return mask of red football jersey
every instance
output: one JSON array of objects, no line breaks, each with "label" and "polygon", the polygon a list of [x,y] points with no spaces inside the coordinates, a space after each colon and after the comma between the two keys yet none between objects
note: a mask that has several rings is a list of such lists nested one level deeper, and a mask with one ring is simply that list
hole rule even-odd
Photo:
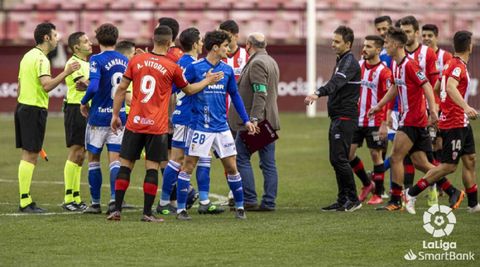
[{"label": "red football jersey", "polygon": [[410,52],[405,50],[407,55],[411,58],[416,60],[421,69],[428,79],[428,80],[433,87],[437,81],[439,75],[439,71],[436,64],[437,60],[437,56],[433,49],[425,45],[420,44],[414,51]]},{"label": "red football jersey", "polygon": [[458,81],[457,89],[466,102],[469,94],[468,90],[470,87],[470,77],[465,62],[458,57],[453,57],[446,66],[442,76],[441,87],[441,104],[440,102],[441,112],[438,125],[440,129],[462,128],[467,126],[469,122],[468,118],[461,107],[454,103],[446,91],[447,82],[450,77]]},{"label": "red football jersey", "polygon": [[[437,69],[439,72],[441,74],[444,70],[445,65],[449,62],[452,57],[453,57],[451,53],[445,50],[439,48],[436,52],[437,58],[436,65]],[[442,75],[439,74],[439,79],[442,79]]]},{"label": "red football jersey", "polygon": [[151,53],[145,53],[133,57],[129,62],[126,72],[123,76],[133,81],[133,85],[131,107],[126,126],[126,128],[133,132],[151,134],[163,134],[168,133],[168,109],[170,97],[172,93],[172,82],[179,88],[187,87],[188,83],[184,77],[182,69],[174,62],[169,59],[165,56]]},{"label": "red football jersey", "polygon": [[184,53],[182,49],[176,46],[174,46],[169,48],[166,56],[176,63],[182,57]]},{"label": "red football jersey", "polygon": [[367,114],[372,107],[377,105],[378,102],[383,98],[387,91],[391,87],[393,79],[392,73],[388,67],[381,62],[375,65],[369,65],[365,60],[361,64],[361,70],[362,76],[359,103],[359,117],[358,126],[363,127],[379,127],[386,118],[386,105],[383,110],[383,111],[376,114],[373,117],[369,118]]},{"label": "red football jersey", "polygon": [[425,75],[416,61],[406,56],[399,65],[393,60],[392,71],[394,77],[394,81],[397,87],[399,99],[399,105],[401,108],[401,117],[399,122],[399,126],[403,126],[426,127],[428,122],[426,110],[426,103],[424,93],[422,86],[428,81]]},{"label": "red football jersey", "polygon": [[[239,78],[241,73],[249,58],[249,56],[245,48],[238,46],[236,51],[232,53],[227,54],[228,57],[222,60],[234,69],[235,80],[238,81]],[[227,111],[227,117],[230,104],[230,98],[228,94],[227,95],[226,99]]]}]

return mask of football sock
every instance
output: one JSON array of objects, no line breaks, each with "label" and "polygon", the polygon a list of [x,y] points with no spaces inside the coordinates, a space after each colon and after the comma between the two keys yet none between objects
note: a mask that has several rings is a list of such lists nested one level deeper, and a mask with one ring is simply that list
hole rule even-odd
[{"label": "football sock", "polygon": [[116,177],[118,176],[118,172],[120,168],[120,161],[112,161],[114,162],[110,163],[110,187],[111,195],[110,199],[113,200],[115,199],[115,185]]},{"label": "football sock", "polygon": [[429,184],[427,180],[423,178],[421,178],[416,184],[416,185],[410,188],[408,194],[413,197],[414,197],[418,195],[423,191],[429,186]]},{"label": "football sock", "polygon": [[385,169],[384,164],[378,164],[380,165],[375,165],[373,169],[373,175],[372,177],[375,184],[375,194],[378,195],[382,195],[384,191],[384,179]]},{"label": "football sock", "polygon": [[24,208],[25,207],[32,203],[32,200],[30,194],[30,189],[33,173],[35,166],[35,165],[29,162],[22,160],[20,160],[18,172],[19,187],[20,199],[20,207]]},{"label": "football sock", "polygon": [[386,158],[384,161],[385,171],[389,170],[391,165],[390,164],[390,157]]},{"label": "football sock", "polygon": [[181,165],[181,164],[176,162],[172,160],[170,160],[167,165],[163,173],[163,179],[161,196],[160,201],[160,205],[165,206],[163,205],[167,205],[170,201],[170,198],[175,184],[177,183],[177,179]]},{"label": "football sock", "polygon": [[81,178],[82,166],[76,165],[75,176],[74,175],[73,188],[73,193],[74,201],[77,203],[81,203],[82,201],[80,195]]},{"label": "football sock", "polygon": [[244,204],[244,198],[243,191],[241,175],[238,173],[234,175],[227,175],[227,178],[228,184],[234,196],[235,205],[236,209],[243,208]]},{"label": "football sock", "polygon": [[394,182],[392,182],[391,197],[391,202],[393,202],[397,204],[401,203],[402,187],[402,186]]},{"label": "football sock", "polygon": [[354,172],[359,178],[364,186],[366,186],[370,185],[371,182],[364,168],[363,162],[361,160],[357,155],[351,162],[350,160],[350,165],[352,168]]},{"label": "football sock", "polygon": [[466,192],[468,200],[468,205],[469,207],[473,207],[477,205],[478,204],[477,191],[477,186],[475,183],[472,187],[468,188],[466,188]]},{"label": "football sock", "polygon": [[158,187],[158,171],[154,169],[148,169],[146,172],[143,188],[144,192],[144,209],[143,213],[148,216],[152,215],[152,206],[154,202],[156,194]]},{"label": "football sock", "polygon": [[64,182],[65,190],[64,203],[70,203],[74,201],[73,193],[75,177],[77,172],[77,167],[78,165],[73,162],[69,160],[66,160],[64,168]]},{"label": "football sock", "polygon": [[451,185],[451,183],[444,177],[437,181],[437,183],[446,194],[451,197],[455,192],[457,189]]},{"label": "football sock", "polygon": [[100,164],[99,162],[90,162],[89,165],[88,177],[90,189],[91,198],[92,204],[100,204],[101,190],[102,180],[102,176]]},{"label": "football sock", "polygon": [[177,189],[177,213],[179,213],[183,210],[186,210],[186,203],[188,195],[188,192],[190,184],[191,175],[183,171],[181,171],[178,176]]},{"label": "football sock", "polygon": [[122,210],[122,205],[127,188],[129,187],[131,170],[127,167],[122,165],[119,169],[117,177],[115,180],[115,208],[118,212]]},{"label": "football sock", "polygon": [[208,157],[206,158],[201,157],[197,166],[196,174],[199,193],[199,201],[202,203],[208,203],[209,198],[210,182],[210,174],[211,158]]},{"label": "football sock", "polygon": [[409,156],[406,156],[404,160],[404,184],[405,188],[409,188],[412,187],[414,180],[415,169],[413,164]]}]

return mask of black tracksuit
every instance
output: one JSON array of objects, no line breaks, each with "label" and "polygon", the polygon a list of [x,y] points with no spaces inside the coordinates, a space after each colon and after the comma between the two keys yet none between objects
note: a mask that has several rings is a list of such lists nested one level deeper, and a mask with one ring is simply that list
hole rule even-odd
[{"label": "black tracksuit", "polygon": [[347,200],[354,201],[358,201],[354,178],[352,169],[349,163],[348,157],[354,131],[356,130],[358,117],[358,103],[360,91],[361,75],[361,67],[350,50],[337,58],[337,62],[331,78],[326,84],[318,89],[315,94],[319,96],[329,96],[328,101],[328,114],[331,120],[329,131],[329,140],[330,162],[334,169],[336,174],[337,184],[339,189],[337,203],[344,204]]}]

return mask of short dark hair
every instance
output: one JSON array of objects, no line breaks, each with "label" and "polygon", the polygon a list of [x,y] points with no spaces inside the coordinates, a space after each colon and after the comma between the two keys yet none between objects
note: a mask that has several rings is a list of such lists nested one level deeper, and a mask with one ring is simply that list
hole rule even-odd
[{"label": "short dark hair", "polygon": [[220,46],[223,42],[227,41],[230,42],[230,37],[227,33],[223,31],[215,30],[216,31],[207,32],[204,39],[204,44],[205,48],[207,51],[211,51],[214,45]]},{"label": "short dark hair", "polygon": [[350,42],[350,47],[352,47],[354,39],[354,33],[352,29],[347,26],[342,25],[342,26],[337,27],[337,29],[333,32],[336,34],[341,35],[345,43],[348,42]]},{"label": "short dark hair", "polygon": [[374,20],[374,24],[378,24],[383,22],[386,21],[387,21],[389,25],[392,25],[392,20],[390,16],[386,15],[384,16],[380,16],[375,18]]},{"label": "short dark hair", "polygon": [[161,25],[163,26],[167,26],[171,29],[172,35],[172,41],[174,42],[176,39],[178,35],[179,31],[179,25],[178,21],[173,18],[167,17],[163,17],[158,20],[159,26]]},{"label": "short dark hair", "polygon": [[110,23],[106,23],[101,25],[95,30],[96,35],[96,39],[97,39],[100,45],[107,46],[113,46],[116,44],[118,37],[119,33],[117,27]]},{"label": "short dark hair", "polygon": [[79,44],[80,40],[81,37],[85,35],[85,34],[86,33],[78,31],[80,32],[75,32],[69,35],[68,40],[68,47],[70,48],[72,52],[75,52],[74,47],[75,45]]},{"label": "short dark hair", "polygon": [[55,25],[49,22],[45,22],[37,25],[34,31],[34,38],[37,45],[42,44],[44,41],[44,36],[47,35],[52,38],[51,34],[52,30],[54,30],[56,29]]},{"label": "short dark hair", "polygon": [[414,16],[410,15],[405,17],[404,17],[400,19],[400,25],[412,25],[415,32],[419,30],[419,24],[417,20]]},{"label": "short dark hair", "polygon": [[165,25],[159,25],[154,31],[154,42],[160,45],[168,45],[169,43],[172,39],[172,29],[169,27]]},{"label": "short dark hair", "polygon": [[123,40],[119,42],[115,45],[115,50],[123,54],[125,52],[133,48],[135,48],[135,43],[131,41],[127,40]]},{"label": "short dark hair", "polygon": [[461,53],[466,52],[469,48],[472,41],[472,32],[466,31],[459,31],[455,33],[453,40],[454,45],[454,49],[456,53]]},{"label": "short dark hair", "polygon": [[190,51],[193,49],[193,45],[200,40],[200,32],[197,28],[193,27],[189,27],[191,28],[188,28],[183,31],[182,32],[179,37],[180,44],[183,50],[186,51]]},{"label": "short dark hair", "polygon": [[422,31],[432,31],[437,38],[438,36],[438,31],[439,33],[438,27],[434,24],[426,24],[422,26]]},{"label": "short dark hair", "polygon": [[226,31],[232,34],[238,34],[239,32],[239,27],[237,23],[233,20],[226,20],[219,25],[219,29],[222,30]]},{"label": "short dark hair", "polygon": [[377,35],[367,35],[364,40],[373,41],[376,47],[378,48],[382,48],[384,44],[384,41],[382,37]]},{"label": "short dark hair", "polygon": [[395,27],[390,27],[387,32],[386,35],[386,37],[390,38],[404,46],[406,43],[408,39],[407,35],[405,33],[401,28]]}]

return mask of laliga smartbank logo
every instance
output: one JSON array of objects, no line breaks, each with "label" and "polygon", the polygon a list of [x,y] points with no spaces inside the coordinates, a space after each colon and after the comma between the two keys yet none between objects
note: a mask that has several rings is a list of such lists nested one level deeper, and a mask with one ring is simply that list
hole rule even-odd
[{"label": "laliga smartbank logo", "polygon": [[466,252],[457,252],[457,242],[444,241],[438,238],[446,237],[452,234],[455,224],[457,223],[455,215],[450,207],[442,205],[434,205],[424,212],[423,217],[423,229],[435,239],[432,241],[422,240],[422,250],[416,251],[411,249],[404,255],[404,259],[410,261],[475,261],[475,255],[472,251]]}]

